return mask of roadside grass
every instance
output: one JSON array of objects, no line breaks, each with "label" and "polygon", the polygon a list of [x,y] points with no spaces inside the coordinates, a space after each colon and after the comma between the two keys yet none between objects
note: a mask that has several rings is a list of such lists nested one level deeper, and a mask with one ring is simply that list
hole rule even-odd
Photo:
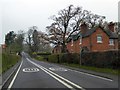
[{"label": "roadside grass", "polygon": [[0,52],[0,75],[2,72],[2,54]]},{"label": "roadside grass", "polygon": [[103,73],[109,74],[118,75],[119,74],[118,70],[107,68],[100,68],[89,66],[82,66],[78,64],[72,64],[64,63],[62,64],[70,67],[79,68],[92,71]]},{"label": "roadside grass", "polygon": [[20,56],[18,56],[14,54],[2,53],[2,73],[6,72],[7,70],[13,66],[20,60]]},{"label": "roadside grass", "polygon": [[[118,71],[119,70],[107,68],[100,68],[89,66],[83,66],[82,64],[82,66],[78,64],[74,64],[62,63],[57,63],[60,64],[71,67],[83,69],[97,72],[109,74],[116,75],[120,74]],[[41,61],[48,62],[50,61],[45,60],[42,56],[38,56],[34,59]],[[53,63],[54,63],[54,62],[53,61]]]}]

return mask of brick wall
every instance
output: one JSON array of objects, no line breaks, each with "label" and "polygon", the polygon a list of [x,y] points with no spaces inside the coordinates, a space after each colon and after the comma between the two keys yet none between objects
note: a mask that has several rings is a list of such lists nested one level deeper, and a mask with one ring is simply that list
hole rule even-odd
[{"label": "brick wall", "polygon": [[[94,52],[99,51],[106,51],[116,49],[118,49],[118,43],[117,39],[114,39],[115,41],[114,40],[115,44],[113,45],[109,45],[109,38],[107,34],[100,28],[97,28],[97,29],[91,36],[83,38],[82,40],[82,44],[80,46],[80,39],[79,39],[75,41],[74,40],[73,46],[71,46],[72,44],[70,41],[67,45],[67,48],[70,53],[79,53],[80,51],[80,47],[87,47],[90,51]],[[102,43],[97,43],[97,35],[101,35],[102,37]]]}]

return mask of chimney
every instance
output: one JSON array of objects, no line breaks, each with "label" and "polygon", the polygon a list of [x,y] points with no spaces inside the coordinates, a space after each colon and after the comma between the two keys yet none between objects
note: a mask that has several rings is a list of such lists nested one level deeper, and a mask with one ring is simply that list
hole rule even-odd
[{"label": "chimney", "polygon": [[85,23],[81,24],[80,29],[83,35],[84,34],[87,32],[88,27],[86,23],[84,22]]},{"label": "chimney", "polygon": [[114,26],[115,28],[115,23],[111,22],[108,24],[109,31],[110,29],[113,33],[115,31],[114,28],[115,30]]}]

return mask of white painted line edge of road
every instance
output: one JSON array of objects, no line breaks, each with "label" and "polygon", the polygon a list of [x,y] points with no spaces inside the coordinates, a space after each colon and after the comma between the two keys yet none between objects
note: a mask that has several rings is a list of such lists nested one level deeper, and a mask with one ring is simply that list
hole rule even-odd
[{"label": "white painted line edge of road", "polygon": [[23,62],[23,59],[17,71],[10,84],[8,87],[10,89],[12,86],[19,72]]},{"label": "white painted line edge of road", "polygon": [[68,70],[76,72],[82,74],[94,77],[99,78],[105,80],[113,82],[112,81],[114,80],[106,78],[99,76],[91,74],[78,71],[69,69]]},{"label": "white painted line edge of road", "polygon": [[[33,61],[32,61],[27,58],[27,60],[39,68],[46,72],[46,73],[53,77],[53,78],[62,83],[63,85],[65,85],[66,87],[74,89],[74,88],[69,85],[61,80],[59,78],[63,79],[64,81],[66,81],[74,86],[76,86],[78,88],[82,89],[82,90],[86,90],[76,84],[58,75],[59,75],[45,68],[46,68],[33,62]],[[58,79],[57,77],[59,77]],[[58,76],[56,77],[56,76]]]},{"label": "white painted line edge of road", "polygon": [[[1,89],[3,87],[8,80],[13,74],[15,71],[16,70],[13,70],[6,79],[3,83]],[[16,69],[16,68],[15,67],[15,69]]]},{"label": "white painted line edge of road", "polygon": [[45,72],[58,81],[64,85],[69,88],[74,88],[72,87],[58,78],[53,75],[47,71],[45,70],[37,64],[31,61],[27,58],[28,61],[36,66]]},{"label": "white painted line edge of road", "polygon": [[68,70],[76,72],[82,74],[94,77],[108,81],[112,81],[111,82],[114,80],[100,76],[95,75],[88,73],[80,71],[70,69],[66,69]]}]

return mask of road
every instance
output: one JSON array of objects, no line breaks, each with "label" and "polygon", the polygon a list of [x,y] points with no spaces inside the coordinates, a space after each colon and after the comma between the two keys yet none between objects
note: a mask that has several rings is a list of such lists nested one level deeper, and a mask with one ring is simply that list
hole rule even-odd
[{"label": "road", "polygon": [[31,58],[30,57],[28,54],[24,53],[22,53],[22,60],[20,65],[10,82],[8,86],[8,88],[57,88],[55,89],[59,88],[68,90],[72,89],[73,90],[79,89],[82,90],[86,90],[92,88],[91,90],[94,89],[98,89],[98,88],[102,89],[104,88],[113,90],[113,88],[118,88],[118,81],[116,80],[106,78],[99,76],[94,75],[82,72],[70,69],[60,65],[46,62],[40,61],[35,60]]}]

